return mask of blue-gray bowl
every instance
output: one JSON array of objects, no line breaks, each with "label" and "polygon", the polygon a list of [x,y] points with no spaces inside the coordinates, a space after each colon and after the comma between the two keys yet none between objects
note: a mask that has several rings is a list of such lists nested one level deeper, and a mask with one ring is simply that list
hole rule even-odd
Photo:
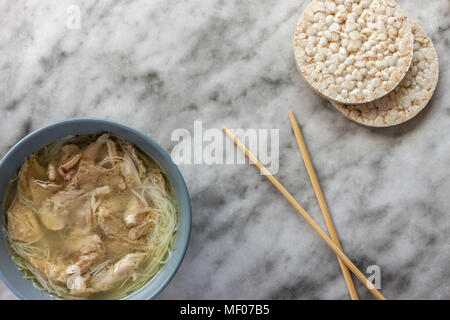
[{"label": "blue-gray bowl", "polygon": [[[161,167],[165,172],[175,191],[178,205],[178,233],[172,254],[168,261],[156,277],[139,290],[125,299],[151,299],[157,296],[171,280],[183,260],[189,241],[191,225],[191,210],[189,194],[183,178],[178,169],[166,151],[146,135],[134,129],[115,122],[99,119],[71,119],[56,123],[32,132],[17,143],[4,157],[0,163],[0,208],[3,208],[3,199],[9,183],[14,177],[22,163],[34,152],[54,141],[67,136],[77,134],[88,134],[108,132],[130,142],[149,154]],[[53,299],[46,292],[37,288],[28,280],[24,278],[9,254],[4,234],[0,231],[0,278],[16,296],[22,299]]]}]

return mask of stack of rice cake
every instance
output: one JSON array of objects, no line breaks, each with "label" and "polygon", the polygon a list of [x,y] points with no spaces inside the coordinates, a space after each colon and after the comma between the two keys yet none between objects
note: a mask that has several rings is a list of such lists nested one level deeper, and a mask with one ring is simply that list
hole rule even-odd
[{"label": "stack of rice cake", "polygon": [[308,83],[316,92],[330,101],[334,107],[351,120],[364,125],[380,127],[392,126],[407,121],[419,113],[430,100],[437,83],[439,66],[437,54],[432,42],[418,25],[407,18],[397,4],[391,0],[314,0],[307,7],[301,16],[296,29],[294,41],[294,51],[297,67]]}]

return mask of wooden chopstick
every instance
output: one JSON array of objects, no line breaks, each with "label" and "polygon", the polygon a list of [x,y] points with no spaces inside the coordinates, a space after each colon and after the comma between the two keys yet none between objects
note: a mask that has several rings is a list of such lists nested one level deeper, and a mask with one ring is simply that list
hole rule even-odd
[{"label": "wooden chopstick", "polygon": [[[313,188],[329,233],[331,238],[338,248],[342,250],[342,248],[332,219],[315,171],[305,142],[300,128],[293,112],[289,110],[289,116],[296,139]],[[338,260],[351,298],[353,300],[359,300],[359,298],[351,275],[349,270],[338,256]]]},{"label": "wooden chopstick", "polygon": [[307,222],[339,257],[343,262],[355,275],[370,292],[379,300],[385,300],[385,298],[353,263],[345,254],[308,214],[298,203],[293,197],[283,186],[262,164],[246,147],[226,126],[222,129],[226,134],[245,154],[258,168],[261,172],[282,194]]}]

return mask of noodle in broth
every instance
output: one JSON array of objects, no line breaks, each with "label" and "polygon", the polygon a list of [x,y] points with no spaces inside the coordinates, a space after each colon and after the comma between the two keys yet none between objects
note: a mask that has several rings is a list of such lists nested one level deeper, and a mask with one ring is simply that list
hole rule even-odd
[{"label": "noodle in broth", "polygon": [[176,239],[177,223],[177,208],[173,190],[159,167],[149,156],[132,145],[110,134],[96,135],[79,135],[53,142],[35,153],[23,164],[16,178],[11,182],[4,202],[3,227],[12,257],[24,276],[37,286],[55,297],[65,299],[120,299],[134,293],[156,276],[170,256]]}]

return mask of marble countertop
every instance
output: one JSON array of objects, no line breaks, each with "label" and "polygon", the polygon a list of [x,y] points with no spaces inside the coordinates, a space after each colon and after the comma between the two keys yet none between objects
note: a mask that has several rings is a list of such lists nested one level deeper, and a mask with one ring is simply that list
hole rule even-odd
[{"label": "marble countertop", "polygon": [[[398,0],[409,18],[418,22],[434,41],[440,60],[440,80],[432,101],[420,115],[403,125],[385,129],[370,129],[350,122],[309,89],[297,71],[293,60],[292,43],[296,22],[308,0],[233,1],[205,0],[67,1],[2,1],[0,5],[0,113],[0,156],[30,131],[63,119],[75,117],[100,117],[122,122],[148,134],[170,152],[176,144],[170,136],[177,127],[193,130],[195,120],[201,120],[204,128],[236,128],[279,129],[280,167],[276,176],[320,225],[324,224],[291,130],[287,112],[293,108],[299,120],[345,251],[363,272],[369,265],[379,265],[381,272],[381,292],[389,299],[450,299],[450,293],[450,97],[450,3],[446,0]],[[336,257],[265,178],[249,165],[200,165],[179,165],[192,197],[193,223],[190,245],[181,267],[159,299],[348,299],[348,294]],[[0,282],[0,299],[14,299],[14,295]],[[370,294],[355,280],[360,297],[371,299]],[[71,19],[80,8],[81,21]]]}]

